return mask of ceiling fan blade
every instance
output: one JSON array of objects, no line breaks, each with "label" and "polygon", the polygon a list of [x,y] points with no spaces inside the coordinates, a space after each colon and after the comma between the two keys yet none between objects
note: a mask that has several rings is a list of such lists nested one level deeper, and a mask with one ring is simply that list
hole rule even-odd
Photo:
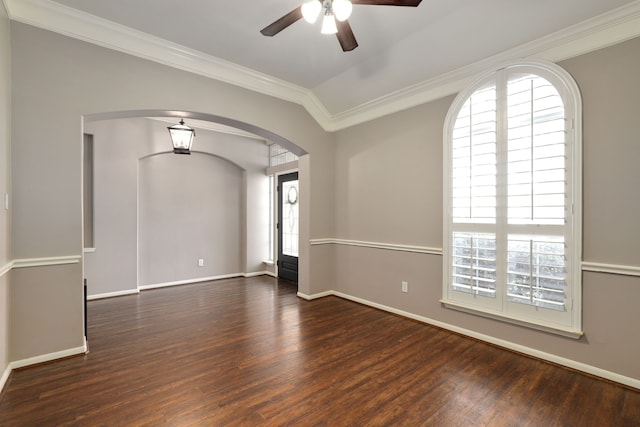
[{"label": "ceiling fan blade", "polygon": [[302,7],[300,6],[272,23],[260,31],[264,36],[273,36],[277,34],[289,26],[297,21],[302,18]]},{"label": "ceiling fan blade", "polygon": [[420,4],[422,0],[351,0],[351,4],[370,5],[375,5],[396,6],[401,6],[416,7]]},{"label": "ceiling fan blade", "polygon": [[343,51],[345,52],[354,50],[358,45],[353,32],[347,20],[343,21],[336,21],[336,24],[338,31],[336,35],[341,46]]}]

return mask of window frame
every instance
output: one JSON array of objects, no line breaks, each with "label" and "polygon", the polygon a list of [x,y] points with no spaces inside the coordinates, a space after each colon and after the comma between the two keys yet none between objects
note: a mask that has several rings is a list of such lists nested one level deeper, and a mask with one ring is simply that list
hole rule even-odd
[{"label": "window frame", "polygon": [[[445,119],[443,137],[443,287],[441,303],[446,307],[575,338],[582,336],[582,284],[581,280],[582,244],[582,101],[578,86],[569,73],[558,65],[546,61],[534,60],[521,60],[506,63],[481,75],[459,93],[451,105]],[[496,111],[497,145],[506,143],[506,121],[505,93],[510,73],[525,73],[534,74],[547,80],[556,88],[564,104],[565,112],[565,137],[567,162],[565,166],[567,182],[567,222],[563,227],[567,249],[567,284],[566,313],[559,315],[552,310],[507,301],[506,284],[501,279],[502,267],[496,275],[496,301],[456,292],[450,282],[451,274],[452,240],[454,229],[453,222],[451,197],[452,157],[453,131],[459,114],[466,101],[478,90],[494,82],[497,92]],[[496,240],[498,258],[506,255],[507,234],[497,218],[495,225],[464,224],[464,228],[481,234],[493,226]],[[498,204],[506,202],[506,196],[496,182]],[[497,154],[497,164],[507,162],[505,158]],[[507,261],[497,259],[498,265]],[[501,241],[498,236],[505,237]]]}]

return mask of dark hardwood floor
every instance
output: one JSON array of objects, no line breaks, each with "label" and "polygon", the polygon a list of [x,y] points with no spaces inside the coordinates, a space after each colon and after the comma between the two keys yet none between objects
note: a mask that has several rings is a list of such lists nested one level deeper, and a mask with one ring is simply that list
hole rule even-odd
[{"label": "dark hardwood floor", "polygon": [[297,298],[295,285],[264,276],[152,290],[136,295],[88,302],[90,354],[14,371],[0,397],[0,426],[224,426],[243,425],[410,426],[640,426],[640,393],[516,354],[430,326],[335,297],[324,298],[310,302]]}]

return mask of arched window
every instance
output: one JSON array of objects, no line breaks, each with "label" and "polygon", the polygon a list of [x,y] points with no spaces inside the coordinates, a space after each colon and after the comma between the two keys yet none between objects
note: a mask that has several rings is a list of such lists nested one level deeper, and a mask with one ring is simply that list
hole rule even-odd
[{"label": "arched window", "polygon": [[483,77],[457,96],[447,115],[444,132],[444,267],[443,302],[446,306],[527,325],[576,337],[581,335],[581,100],[577,85],[563,69],[551,63],[530,61],[506,66]]}]

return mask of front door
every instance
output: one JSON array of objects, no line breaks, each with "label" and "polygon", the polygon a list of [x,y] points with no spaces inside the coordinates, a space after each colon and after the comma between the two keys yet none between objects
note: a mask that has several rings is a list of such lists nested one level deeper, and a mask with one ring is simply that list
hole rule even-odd
[{"label": "front door", "polygon": [[278,222],[277,226],[278,234],[278,277],[298,283],[298,259],[299,243],[298,232],[299,210],[299,189],[298,172],[278,176]]}]

